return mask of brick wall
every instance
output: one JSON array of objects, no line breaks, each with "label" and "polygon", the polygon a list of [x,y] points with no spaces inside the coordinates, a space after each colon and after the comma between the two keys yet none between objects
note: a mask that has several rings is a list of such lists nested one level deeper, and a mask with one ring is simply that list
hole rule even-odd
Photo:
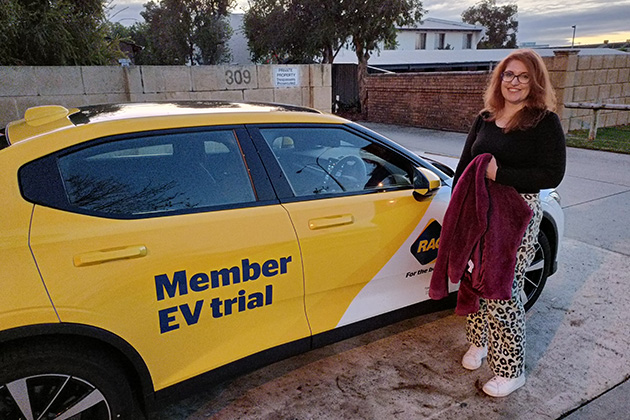
[{"label": "brick wall", "polygon": [[483,106],[483,94],[489,75],[485,72],[440,72],[438,73],[408,73],[372,75],[368,77],[368,120],[376,122],[409,125],[441,130],[466,132]]},{"label": "brick wall", "polygon": [[[440,72],[436,73],[407,73],[370,75],[367,79],[368,95],[368,121],[408,125],[426,128],[464,132],[468,130],[477,113],[483,108],[483,96],[489,77],[488,72]],[[575,51],[559,50],[551,57],[544,57],[558,100],[557,110],[565,131],[583,128],[590,128],[592,111],[563,108],[563,104],[569,102],[588,102],[630,104],[630,54],[578,56]],[[599,127],[630,124],[630,111],[602,111],[599,120]]]},{"label": "brick wall", "polygon": [[[8,122],[21,118],[27,108],[38,105],[57,104],[69,107],[108,103],[183,100],[263,101],[306,106],[330,113],[332,104],[332,81],[330,64],[278,66],[271,65],[229,66],[141,66],[124,67],[116,66],[54,67],[33,67],[29,66],[11,67],[0,67],[0,127],[4,127]],[[289,66],[296,77],[279,85],[278,69]]]}]

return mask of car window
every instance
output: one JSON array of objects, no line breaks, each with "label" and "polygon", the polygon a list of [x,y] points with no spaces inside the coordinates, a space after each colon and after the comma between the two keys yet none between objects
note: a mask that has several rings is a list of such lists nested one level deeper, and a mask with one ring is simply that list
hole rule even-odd
[{"label": "car window", "polygon": [[143,215],[159,212],[184,211],[207,207],[251,202],[256,200],[252,185],[236,139],[232,131],[207,131],[157,135],[102,143],[73,152],[59,158],[58,165],[69,205],[84,210],[117,215]]},{"label": "car window", "polygon": [[4,129],[0,129],[0,150],[4,148],[9,146],[8,138],[6,137],[5,133],[5,129],[3,128]]},{"label": "car window", "polygon": [[295,195],[299,197],[305,196],[400,188],[411,188],[412,173],[413,169],[408,161],[396,153],[379,144],[341,128],[291,127],[293,128],[261,128],[260,132],[273,152]]}]

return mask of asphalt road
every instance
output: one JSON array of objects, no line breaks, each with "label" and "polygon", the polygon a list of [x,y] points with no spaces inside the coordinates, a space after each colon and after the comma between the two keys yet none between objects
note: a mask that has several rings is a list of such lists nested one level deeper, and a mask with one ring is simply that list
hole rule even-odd
[{"label": "asphalt road", "polygon": [[[566,219],[566,229],[557,273],[551,277],[539,300],[527,316],[527,382],[524,388],[506,398],[497,399],[486,396],[480,388],[492,375],[486,365],[474,372],[464,371],[459,362],[467,347],[464,335],[464,320],[450,310],[414,318],[279,362],[185,398],[163,408],[155,417],[161,420],[235,419],[520,419],[529,420],[566,418],[570,420],[629,418],[630,404],[628,400],[630,369],[629,351],[630,345],[630,281],[630,156],[569,148],[566,176],[559,188]],[[458,157],[465,138],[464,134],[378,124],[365,124],[415,152]]]}]

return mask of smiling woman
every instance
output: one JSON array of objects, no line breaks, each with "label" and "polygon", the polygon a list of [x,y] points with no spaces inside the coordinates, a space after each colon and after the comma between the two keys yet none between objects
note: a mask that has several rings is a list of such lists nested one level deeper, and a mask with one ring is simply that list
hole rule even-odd
[{"label": "smiling woman", "polygon": [[[511,105],[518,106],[526,100],[530,92],[530,88],[529,84],[530,78],[527,67],[520,61],[514,60],[508,64],[504,72],[501,73],[501,78],[503,83],[501,83],[501,92],[506,103]],[[496,121],[499,126],[504,127],[508,122],[508,118],[504,121]]]},{"label": "smiling woman", "polygon": [[[468,135],[453,181],[453,196],[444,218],[442,242],[431,283],[431,297],[442,298],[445,280],[462,276],[459,261],[468,262],[469,267],[462,277],[456,313],[467,316],[466,335],[471,346],[462,359],[463,368],[477,370],[486,356],[495,376],[483,386],[483,391],[490,396],[499,397],[507,396],[525,384],[525,327],[523,295],[527,268],[535,258],[542,216],[540,189],[557,187],[564,176],[566,155],[563,131],[558,116],[551,111],[555,105],[555,95],[544,62],[534,50],[520,49],[512,53],[496,66],[484,96],[485,108],[478,116]],[[451,237],[458,238],[457,248],[472,249],[472,257],[465,251],[449,251],[451,246],[447,241]],[[482,234],[474,233],[480,223],[467,222],[475,219],[475,214],[487,223]],[[509,238],[499,252],[491,251],[497,242]],[[488,211],[479,211],[484,202],[492,202]],[[469,217],[458,218],[462,211],[468,211]],[[493,237],[489,232],[497,229],[501,233]]]}]

